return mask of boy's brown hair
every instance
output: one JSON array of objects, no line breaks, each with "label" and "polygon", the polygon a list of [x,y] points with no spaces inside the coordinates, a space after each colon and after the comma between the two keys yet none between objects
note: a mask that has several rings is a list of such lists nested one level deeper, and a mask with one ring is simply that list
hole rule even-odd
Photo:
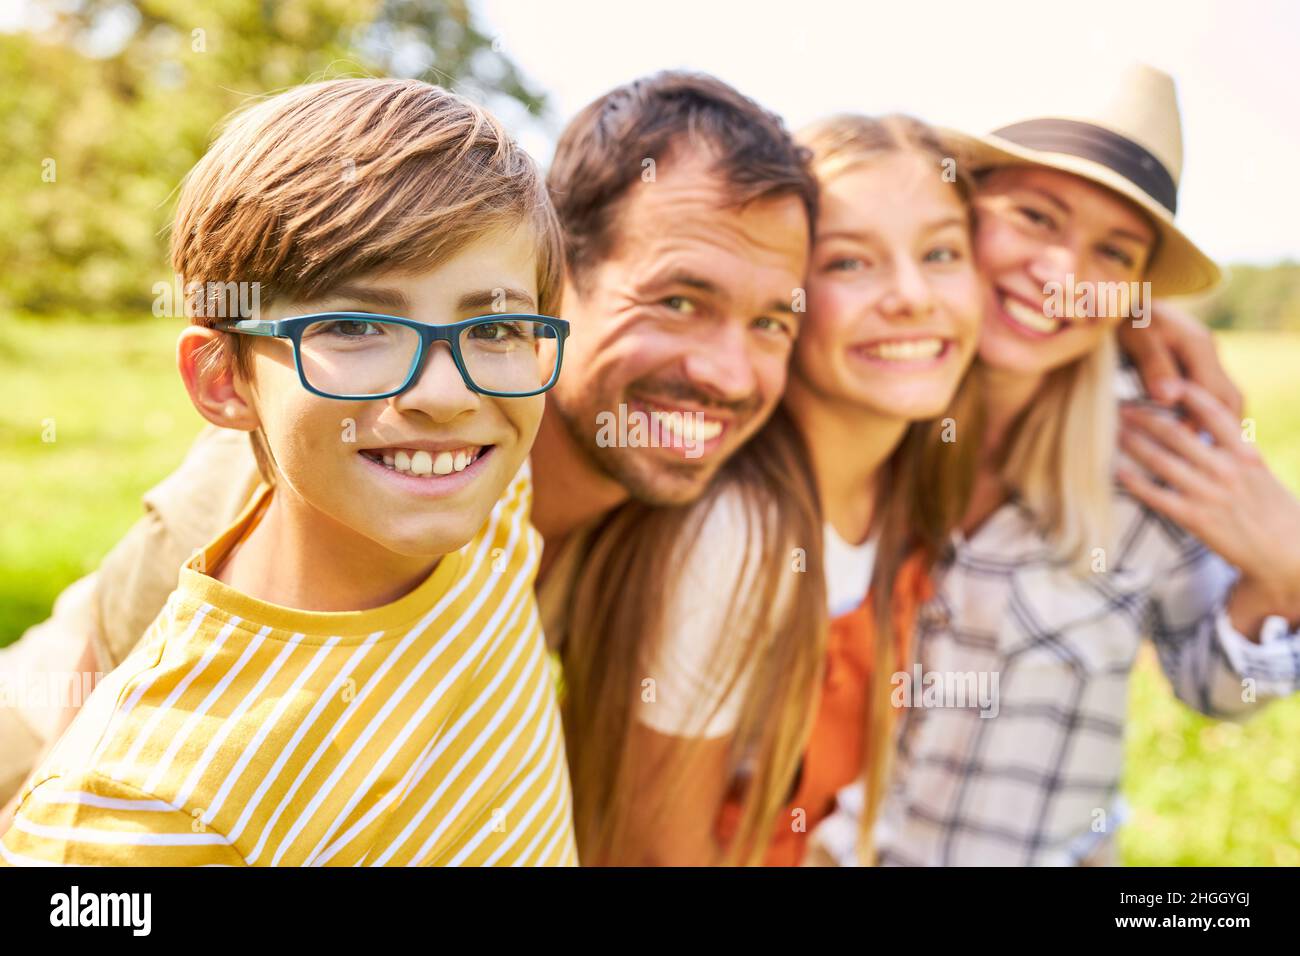
[{"label": "boy's brown hair", "polygon": [[[186,313],[195,324],[210,326],[220,319],[248,317],[228,314],[233,283],[256,283],[259,308],[281,299],[319,299],[335,286],[372,271],[430,270],[493,229],[517,224],[531,226],[538,242],[537,286],[541,313],[552,314],[560,296],[563,262],[558,223],[538,168],[490,113],[454,93],[420,81],[396,79],[346,79],[299,86],[234,115],[210,149],[188,174],[179,199],[171,239],[171,261],[186,290]],[[247,373],[245,336],[225,335],[223,355],[232,357],[237,369]],[[265,442],[253,435],[264,478],[271,479]]]}]

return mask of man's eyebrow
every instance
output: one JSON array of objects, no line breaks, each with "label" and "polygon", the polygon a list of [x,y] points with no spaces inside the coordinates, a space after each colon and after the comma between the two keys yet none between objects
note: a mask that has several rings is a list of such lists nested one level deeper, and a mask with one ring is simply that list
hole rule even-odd
[{"label": "man's eyebrow", "polygon": [[497,288],[480,290],[463,295],[458,302],[458,311],[473,311],[487,313],[494,311],[501,302],[512,302],[517,307],[521,307],[524,312],[534,312],[537,306],[532,296],[519,289],[497,287]]},{"label": "man's eyebrow", "polygon": [[[677,271],[669,274],[656,284],[685,286],[719,298],[725,298],[726,294],[714,281],[694,274],[681,271]],[[767,305],[767,310],[788,314],[794,313],[792,301],[785,299],[774,299]]]},{"label": "man's eyebrow", "polygon": [[722,291],[718,285],[709,279],[683,271],[675,271],[662,278],[657,284],[686,286],[711,295],[722,295]]},{"label": "man's eyebrow", "polygon": [[375,305],[394,310],[404,311],[409,308],[409,301],[404,293],[397,289],[345,284],[329,289],[325,296],[329,298],[350,300]]}]

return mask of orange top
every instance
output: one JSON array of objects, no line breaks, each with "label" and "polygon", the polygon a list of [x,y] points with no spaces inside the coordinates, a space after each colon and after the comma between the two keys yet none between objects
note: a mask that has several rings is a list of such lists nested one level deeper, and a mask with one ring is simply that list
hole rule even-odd
[{"label": "orange top", "polygon": [[[771,842],[763,862],[764,866],[796,866],[802,861],[810,832],[834,810],[837,791],[861,777],[866,691],[870,684],[875,633],[872,597],[869,593],[857,608],[830,621],[826,664],[814,719],[793,796],[777,820]],[[903,563],[894,585],[892,621],[902,660],[908,660],[917,610],[934,593],[921,554],[914,554]],[[741,805],[738,796],[725,803],[717,825],[718,838],[726,845],[739,826]],[[797,829],[793,826],[798,808],[804,810],[803,826]]]}]

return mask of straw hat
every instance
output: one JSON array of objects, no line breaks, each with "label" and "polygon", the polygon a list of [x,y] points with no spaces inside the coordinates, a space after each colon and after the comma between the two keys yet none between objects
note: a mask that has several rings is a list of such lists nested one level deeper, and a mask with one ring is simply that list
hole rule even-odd
[{"label": "straw hat", "polygon": [[1153,295],[1197,293],[1214,285],[1220,280],[1220,268],[1174,225],[1178,186],[1182,170],[1182,130],[1174,82],[1171,76],[1150,66],[1135,64],[1120,72],[1113,87],[1076,112],[1015,122],[978,137],[954,131],[944,131],[955,152],[975,171],[1002,165],[1033,164],[1062,170],[1106,186],[1140,206],[1149,215],[1160,236],[1144,278],[1152,283]]}]

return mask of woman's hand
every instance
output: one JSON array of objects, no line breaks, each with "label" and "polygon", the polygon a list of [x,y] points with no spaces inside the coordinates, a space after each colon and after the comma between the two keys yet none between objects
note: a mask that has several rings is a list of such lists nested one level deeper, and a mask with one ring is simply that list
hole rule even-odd
[{"label": "woman's hand", "polygon": [[[1121,463],[1117,477],[1133,496],[1198,537],[1205,545],[1238,568],[1242,575],[1227,608],[1235,627],[1244,635],[1255,637],[1265,617],[1277,613],[1294,622],[1300,620],[1300,503],[1273,474],[1253,444],[1243,439],[1241,425],[1230,409],[1205,389],[1187,380],[1177,384],[1177,402],[1189,415],[1189,421],[1181,421],[1154,409],[1126,405],[1122,410],[1121,446],[1135,461],[1168,486],[1163,488],[1147,475]],[[1197,432],[1207,431],[1213,442],[1207,444]]]},{"label": "woman's hand", "polygon": [[1223,366],[1213,335],[1205,325],[1182,308],[1164,300],[1151,302],[1151,315],[1147,324],[1139,327],[1131,322],[1121,322],[1118,332],[1120,346],[1134,363],[1148,393],[1161,404],[1171,404],[1178,399],[1181,382],[1186,379],[1207,390],[1227,407],[1233,415],[1240,417],[1243,406],[1243,397]]}]

